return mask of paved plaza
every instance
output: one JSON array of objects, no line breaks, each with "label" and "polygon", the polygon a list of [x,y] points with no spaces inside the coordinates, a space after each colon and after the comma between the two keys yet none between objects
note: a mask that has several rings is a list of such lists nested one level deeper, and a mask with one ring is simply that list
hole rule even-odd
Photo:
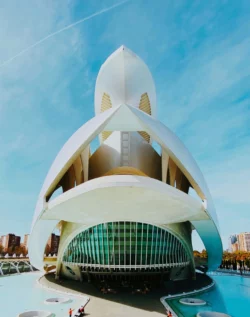
[{"label": "paved plaza", "polygon": [[[166,316],[164,308],[160,301],[160,297],[166,295],[162,289],[145,295],[141,294],[133,294],[126,292],[114,294],[102,294],[93,284],[81,283],[78,281],[69,280],[55,281],[54,276],[55,275],[49,274],[44,276],[40,279],[40,283],[44,286],[65,292],[65,293],[69,292],[77,295],[81,294],[90,297],[90,301],[86,308],[86,313],[96,317],[103,317],[110,316],[108,317],[138,316],[136,317],[145,316]],[[79,307],[71,307],[76,309]]]}]

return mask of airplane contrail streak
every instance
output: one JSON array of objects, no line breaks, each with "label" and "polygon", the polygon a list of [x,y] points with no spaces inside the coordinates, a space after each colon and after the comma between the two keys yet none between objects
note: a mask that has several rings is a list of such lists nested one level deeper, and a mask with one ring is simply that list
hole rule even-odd
[{"label": "airplane contrail streak", "polygon": [[131,0],[125,0],[107,8],[101,10],[89,16],[79,20],[57,31],[50,34],[38,41],[26,48],[21,51],[17,54],[0,64],[0,68],[1,68],[7,65],[18,57],[22,55],[33,48],[39,45],[50,38],[53,37],[58,34],[75,26],[79,24],[95,17],[111,10],[126,3],[127,2]]}]

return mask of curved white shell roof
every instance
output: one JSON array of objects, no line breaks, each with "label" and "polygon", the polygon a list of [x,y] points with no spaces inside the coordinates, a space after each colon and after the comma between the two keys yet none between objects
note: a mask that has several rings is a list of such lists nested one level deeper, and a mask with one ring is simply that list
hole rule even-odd
[{"label": "curved white shell roof", "polygon": [[[148,203],[143,208],[143,215],[137,211],[138,217],[142,217],[149,223],[155,223],[154,218],[159,218],[157,225],[186,221],[190,221],[197,230],[203,241],[208,253],[208,264],[211,269],[219,266],[221,259],[222,245],[219,233],[217,217],[211,196],[203,176],[194,159],[187,149],[174,133],[159,121],[138,109],[138,101],[142,93],[147,92],[152,106],[152,115],[156,109],[155,89],[152,77],[146,65],[136,56],[122,46],[105,62],[101,69],[97,79],[95,97],[95,108],[97,115],[77,130],[65,144],[57,156],[50,169],[40,193],[35,212],[33,221],[29,247],[30,258],[33,265],[41,269],[43,265],[43,259],[44,249],[49,235],[60,220],[79,222],[90,226],[102,221],[115,221],[112,209],[107,207],[106,213],[101,213],[100,208],[94,204],[94,196],[98,197],[105,203],[112,202],[114,187],[118,196],[127,196],[131,199],[129,209],[133,208],[133,201],[136,205],[140,195],[148,196],[157,196],[158,208],[154,209],[153,205]],[[111,131],[145,131],[160,144],[162,148],[181,170],[203,201],[198,202],[191,197],[175,188],[156,180],[144,177],[124,176],[102,177],[84,183],[70,190],[54,200],[47,203],[45,198],[56,186],[65,173],[86,148],[94,138],[104,130]],[[107,92],[113,101],[112,108],[100,114],[100,103],[103,92]],[[88,214],[81,208],[84,204],[91,205],[92,214]],[[133,213],[126,213],[126,219],[131,221],[135,219]],[[168,206],[173,212],[165,212],[161,206]],[[71,204],[73,212],[67,212]]]},{"label": "curved white shell roof", "polygon": [[156,118],[156,95],[154,82],[151,74],[146,64],[135,54],[124,46],[122,46],[112,54],[101,67],[96,81],[95,96],[95,111],[96,115],[100,113],[101,102],[103,94],[107,92],[110,96],[113,109],[114,108],[122,104],[128,104],[138,108],[141,96],[144,92],[148,94],[151,106],[152,116]]}]

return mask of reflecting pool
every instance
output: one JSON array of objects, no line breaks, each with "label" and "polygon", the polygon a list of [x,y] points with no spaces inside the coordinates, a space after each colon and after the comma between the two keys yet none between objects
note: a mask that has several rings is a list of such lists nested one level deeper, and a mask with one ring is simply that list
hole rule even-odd
[{"label": "reflecting pool", "polygon": [[235,317],[250,316],[250,278],[243,277],[239,276],[219,275],[215,275],[210,277],[212,277],[216,284],[214,288],[210,291],[196,296],[187,296],[190,297],[194,297],[202,299],[207,302],[207,306],[187,306],[179,303],[179,299],[171,300],[167,301],[170,305],[176,312],[179,316],[190,317],[195,317],[198,312],[203,311],[212,311],[223,312]]}]

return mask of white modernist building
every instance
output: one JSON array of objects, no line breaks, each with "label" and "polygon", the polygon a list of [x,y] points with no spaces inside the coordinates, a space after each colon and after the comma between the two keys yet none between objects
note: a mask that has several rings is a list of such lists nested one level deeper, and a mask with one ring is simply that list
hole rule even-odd
[{"label": "white modernist building", "polygon": [[[97,77],[95,92],[95,117],[83,125],[65,144],[54,161],[46,178],[38,199],[32,226],[29,247],[29,254],[32,265],[41,270],[45,267],[44,252],[47,240],[56,226],[62,231],[56,265],[57,277],[61,274],[81,279],[86,274],[114,274],[131,275],[140,273],[147,274],[162,272],[171,280],[193,277],[195,273],[191,236],[192,230],[197,230],[206,248],[208,255],[208,269],[216,269],[221,264],[222,246],[216,214],[212,199],[202,173],[190,153],[174,133],[156,119],[156,93],[153,79],[148,68],[142,60],[128,49],[122,46],[110,56],[102,66]],[[90,153],[90,143],[99,135],[100,145],[94,153]],[[161,148],[160,155],[152,145],[153,140]],[[197,193],[197,199],[190,195],[190,187]],[[62,193],[55,198],[54,192],[61,187]]]}]

